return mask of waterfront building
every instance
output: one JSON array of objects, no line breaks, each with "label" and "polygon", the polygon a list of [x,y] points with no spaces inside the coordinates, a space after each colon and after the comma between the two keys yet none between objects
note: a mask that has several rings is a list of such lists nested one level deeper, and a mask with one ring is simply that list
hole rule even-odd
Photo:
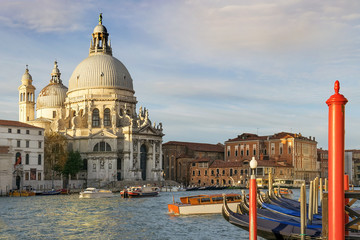
[{"label": "waterfront building", "polygon": [[325,150],[321,148],[317,149],[317,154],[318,156],[317,161],[320,165],[320,177],[323,178],[328,178],[328,150]]},{"label": "waterfront building", "polygon": [[173,180],[183,184],[187,186],[190,182],[190,170],[191,162],[196,159],[207,159],[211,162],[219,159],[224,160],[224,145],[219,143],[214,144],[187,142],[171,141],[163,144],[164,176],[166,180]]},{"label": "waterfront building", "polygon": [[12,155],[10,151],[10,146],[0,146],[0,196],[5,195],[8,193],[11,188],[12,190],[13,174],[13,159]]},{"label": "waterfront building", "polygon": [[22,189],[26,187],[31,187],[40,190],[44,188],[44,129],[27,124],[22,122],[6,120],[0,120],[0,189],[0,193],[6,193],[11,189]]},{"label": "waterfront building", "polygon": [[349,174],[349,178],[350,184],[355,184],[353,185],[359,186],[360,184],[360,150],[356,149],[348,149],[350,150],[345,150],[345,173]]},{"label": "waterfront building", "polygon": [[273,135],[265,136],[260,136],[250,133],[244,133],[236,137],[225,142],[225,161],[230,162],[238,162],[249,163],[252,157],[261,161],[275,162],[274,168],[278,165],[289,166],[293,167],[293,171],[288,172],[283,176],[290,179],[303,179],[307,182],[320,175],[317,162],[317,143],[314,138],[310,137],[308,138],[295,133],[280,132]]},{"label": "waterfront building", "polygon": [[[203,186],[228,186],[247,187],[250,179],[250,167],[248,161],[228,161],[220,160],[212,161],[202,158],[204,159],[196,159],[191,162],[190,173],[190,185]],[[293,166],[279,162],[259,160],[255,173],[256,178],[268,179],[268,173],[272,172],[274,178],[285,179],[289,176],[293,176]]]},{"label": "waterfront building", "polygon": [[148,109],[140,107],[137,112],[136,107],[137,102],[133,85],[133,80],[125,65],[112,55],[112,50],[107,29],[102,23],[102,16],[91,34],[89,54],[74,70],[68,82],[68,88],[63,85],[57,61],[54,63],[49,84],[41,90],[36,100],[36,119],[35,115],[35,88],[28,68],[26,68],[19,91],[19,120],[26,123],[44,128],[46,132],[57,132],[67,137],[69,150],[79,151],[87,170],[85,177],[88,185],[97,184],[103,185],[113,181],[128,180],[148,180],[157,181],[162,180],[162,144],[163,130],[161,122],[157,125],[151,122]]}]

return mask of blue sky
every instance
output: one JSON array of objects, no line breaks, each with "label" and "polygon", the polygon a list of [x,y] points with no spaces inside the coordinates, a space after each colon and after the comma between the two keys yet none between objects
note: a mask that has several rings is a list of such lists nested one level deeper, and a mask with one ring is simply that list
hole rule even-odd
[{"label": "blue sky", "polygon": [[165,134],[164,141],[183,141],[213,143],[221,143],[244,132],[268,135],[283,131],[316,137],[319,147],[327,148],[328,106],[324,103],[333,93],[334,81],[339,79],[341,87],[340,91],[349,101],[346,107],[346,131],[345,142],[346,148],[359,148],[360,98],[359,90],[360,64],[360,1],[309,1],[287,0],[268,1],[264,0],[244,1],[197,0],[181,1],[174,0],[94,1],[57,1],[41,0],[27,1],[1,0],[0,5],[1,52],[0,57],[0,119],[18,120],[18,88],[27,63],[38,94],[49,82],[54,60],[58,61],[63,83],[67,86],[73,70],[88,54],[92,30],[98,22],[98,13],[103,12],[103,23],[109,31],[114,56],[124,63],[132,76],[138,105],[149,109],[150,120],[157,123],[162,122]]}]

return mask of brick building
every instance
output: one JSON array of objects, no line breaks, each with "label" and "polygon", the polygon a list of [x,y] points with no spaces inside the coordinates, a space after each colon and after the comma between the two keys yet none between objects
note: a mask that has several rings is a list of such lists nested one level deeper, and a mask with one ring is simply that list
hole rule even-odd
[{"label": "brick building", "polygon": [[[185,185],[189,185],[190,178],[190,174],[191,174],[189,170],[191,161],[198,159],[207,159],[211,162],[219,159],[224,160],[224,145],[220,144],[195,143],[191,142],[186,142],[170,141],[162,145],[163,149],[163,158],[164,178],[167,180],[172,180],[176,181]],[[208,166],[210,165],[208,162]]]},{"label": "brick building", "polygon": [[[211,161],[208,159],[196,159],[191,162],[190,171],[190,185],[201,186],[235,186],[246,187],[250,179],[250,170],[249,163],[246,161],[242,162],[238,161],[230,161],[226,162],[221,160]],[[268,173],[272,171],[274,178],[286,178],[287,175],[293,176],[293,169],[291,165],[278,162],[270,161],[258,160],[258,166],[256,170],[256,178],[262,178],[267,179]]]}]

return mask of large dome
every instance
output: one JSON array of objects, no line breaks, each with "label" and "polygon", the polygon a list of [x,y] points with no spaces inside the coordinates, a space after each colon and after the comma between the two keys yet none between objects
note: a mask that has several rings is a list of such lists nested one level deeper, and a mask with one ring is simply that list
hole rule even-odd
[{"label": "large dome", "polygon": [[117,59],[110,55],[98,53],[99,54],[91,55],[82,61],[75,69],[69,81],[69,93],[78,90],[93,88],[116,88],[133,91],[133,84],[132,79],[128,71],[124,65]]},{"label": "large dome", "polygon": [[41,90],[38,96],[36,106],[37,109],[48,108],[60,107],[64,105],[64,102],[66,97],[66,93],[68,89],[62,84],[56,83],[51,83]]}]

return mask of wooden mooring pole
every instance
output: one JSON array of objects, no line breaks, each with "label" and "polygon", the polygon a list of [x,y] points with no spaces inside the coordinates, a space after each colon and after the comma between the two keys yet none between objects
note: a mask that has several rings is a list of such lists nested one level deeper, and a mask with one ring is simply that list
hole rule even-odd
[{"label": "wooden mooring pole", "polygon": [[324,179],[320,178],[320,205],[322,209],[323,203],[323,180]]},{"label": "wooden mooring pole", "polygon": [[[349,190],[349,175],[344,175],[344,190],[347,191]],[[345,214],[345,218],[344,220],[345,222],[345,226],[348,222],[349,224],[349,216],[346,212]],[[349,204],[349,199],[347,198],[345,198],[345,205]],[[349,231],[346,231],[345,229],[345,235],[349,235]]]},{"label": "wooden mooring pole", "polygon": [[313,206],[314,206],[313,202],[314,196],[313,197],[314,193],[313,189],[314,185],[314,181],[310,181],[309,195],[308,212],[308,216],[309,224],[312,224],[313,216]]},{"label": "wooden mooring pole", "polygon": [[345,105],[348,101],[343,95],[339,94],[340,86],[339,81],[336,81],[334,85],[335,94],[330,97],[326,102],[329,108],[328,141],[328,169],[329,181],[328,202],[329,240],[340,240],[345,238],[345,208],[344,185],[344,159],[345,151],[344,147],[345,141],[344,142],[345,128]]}]

